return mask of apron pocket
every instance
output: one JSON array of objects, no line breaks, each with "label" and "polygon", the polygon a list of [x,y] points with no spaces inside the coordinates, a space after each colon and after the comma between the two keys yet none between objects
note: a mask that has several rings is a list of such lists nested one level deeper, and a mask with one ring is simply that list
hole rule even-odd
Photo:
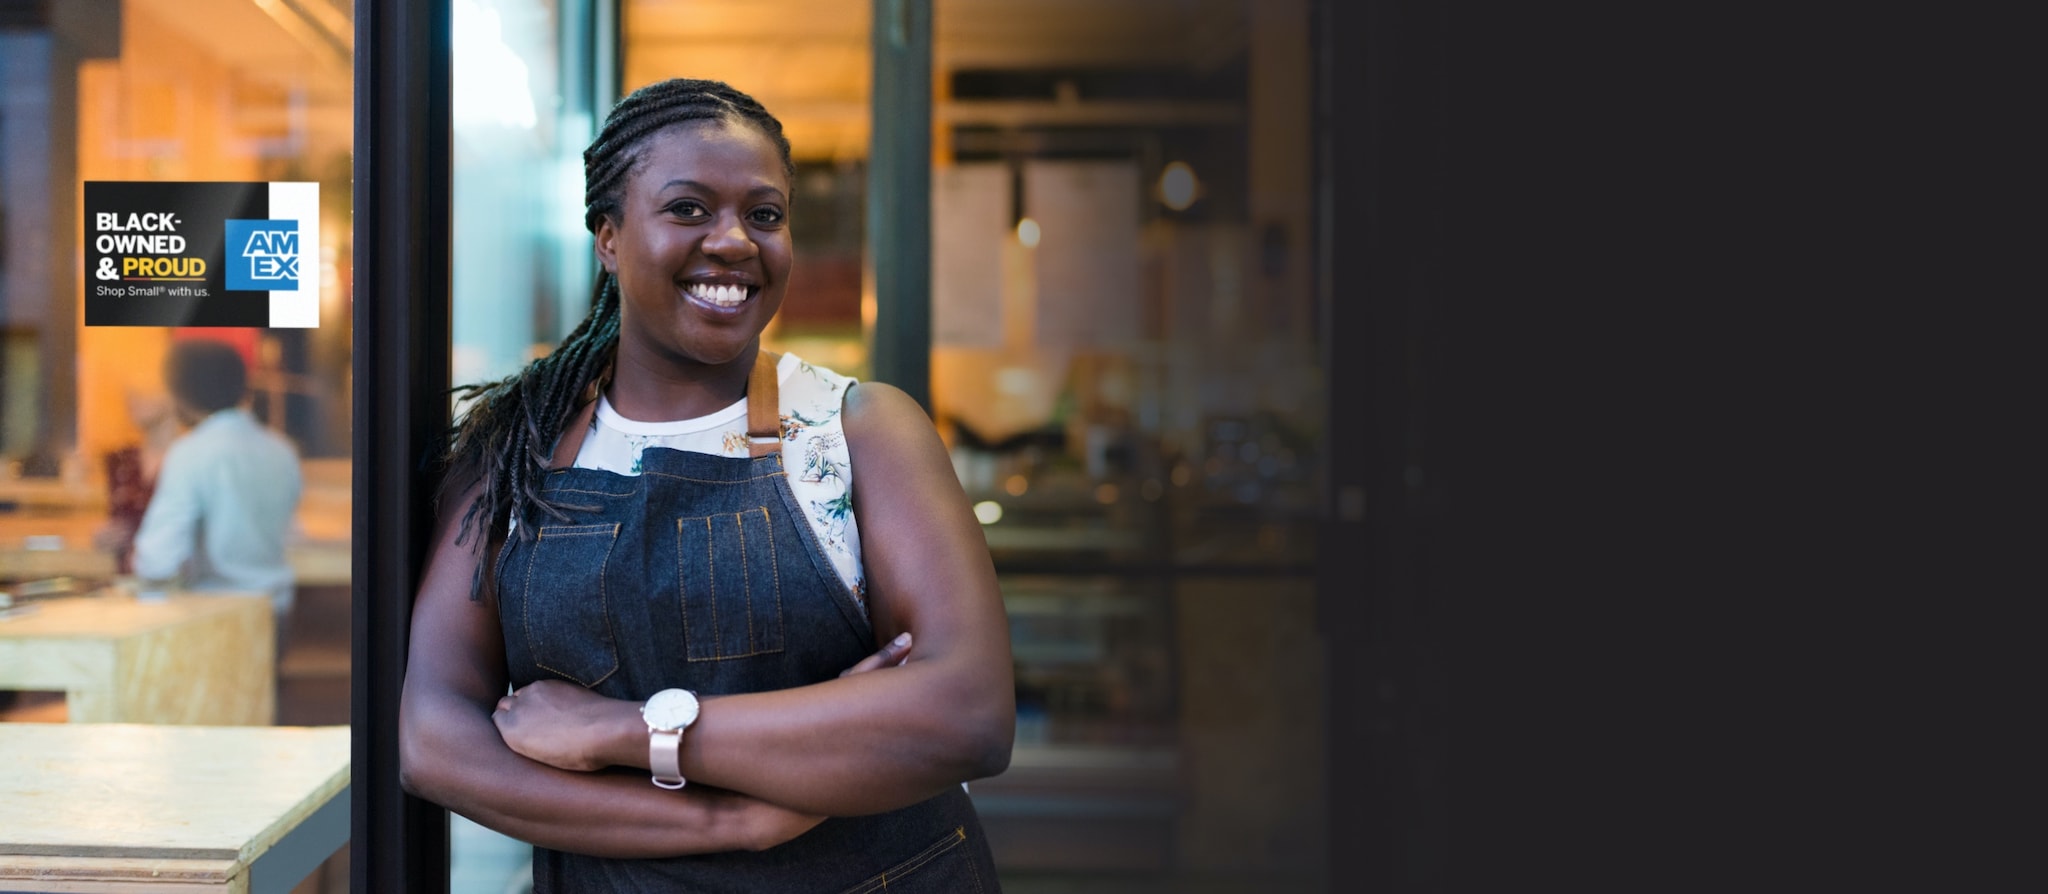
[{"label": "apron pocket", "polygon": [[605,571],[619,530],[618,524],[543,526],[531,548],[526,573],[523,617],[528,645],[536,665],[589,688],[611,675],[618,667],[617,646],[610,625]]},{"label": "apron pocket", "polygon": [[982,880],[972,857],[963,828],[956,828],[942,838],[914,856],[867,880],[846,890],[843,894],[870,894],[884,891],[906,894],[972,894],[984,890]]},{"label": "apron pocket", "polygon": [[784,644],[776,542],[768,508],[762,507],[741,512],[677,519],[678,573],[687,659],[691,661],[721,660],[782,652]]}]

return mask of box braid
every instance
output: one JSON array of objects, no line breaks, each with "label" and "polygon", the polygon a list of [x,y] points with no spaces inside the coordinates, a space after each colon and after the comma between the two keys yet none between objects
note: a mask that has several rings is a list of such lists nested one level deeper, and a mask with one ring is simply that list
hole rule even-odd
[{"label": "box braid", "polygon": [[[533,361],[519,373],[499,381],[466,385],[454,389],[458,397],[473,400],[451,432],[439,498],[477,487],[477,498],[462,515],[457,544],[468,544],[488,525],[504,526],[507,519],[518,519],[521,538],[532,537],[536,511],[566,521],[566,510],[587,509],[543,498],[540,490],[561,428],[594,394],[592,387],[607,372],[620,332],[620,297],[616,277],[601,269],[592,292],[591,313],[548,355]],[[776,145],[793,192],[795,173],[790,147],[779,122],[758,101],[724,83],[710,80],[675,79],[644,86],[616,103],[597,137],[583,154],[586,178],[586,227],[595,233],[603,219],[619,220],[624,189],[646,143],[657,134],[691,121],[743,121],[756,127]],[[481,595],[483,563],[479,563],[470,594],[473,599]]]}]

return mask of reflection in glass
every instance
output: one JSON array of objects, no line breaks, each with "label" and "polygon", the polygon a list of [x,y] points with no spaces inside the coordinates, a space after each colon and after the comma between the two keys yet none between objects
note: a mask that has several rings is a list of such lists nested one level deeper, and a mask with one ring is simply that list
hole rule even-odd
[{"label": "reflection in glass", "polygon": [[[349,0],[67,0],[9,5],[0,39],[0,594],[9,616],[0,637],[0,722],[130,722],[219,725],[337,725],[349,722],[350,357],[353,15]],[[318,328],[294,329],[83,325],[83,184],[88,181],[306,181],[318,183],[318,251],[303,274],[317,283]],[[289,611],[274,613],[269,599],[193,595],[185,579],[136,579],[124,544],[155,497],[166,453],[191,431],[173,410],[163,364],[173,345],[194,338],[225,342],[243,362],[248,388],[239,411],[291,444],[304,486],[284,539],[292,573]],[[93,666],[56,657],[81,643],[123,656],[122,671],[103,688],[85,678],[58,681],[60,674]],[[331,891],[346,886],[346,856],[324,872]]]},{"label": "reflection in glass", "polygon": [[[316,0],[286,6],[235,0],[100,0],[51,5],[47,21],[1,33],[0,166],[7,186],[0,190],[0,372],[0,585],[63,572],[97,588],[127,571],[126,541],[149,504],[164,454],[189,428],[174,412],[162,371],[170,345],[182,339],[207,339],[230,344],[246,367],[249,392],[242,406],[259,424],[285,437],[300,456],[306,488],[289,536],[303,586],[346,588],[349,532],[350,355],[349,331],[353,25],[347,4]],[[319,184],[319,246],[315,269],[321,325],[310,329],[83,326],[80,206],[84,181],[310,181]],[[347,722],[345,702],[319,712],[333,722]],[[295,618],[275,619],[288,633]]]},{"label": "reflection in glass", "polygon": [[[451,382],[464,384],[504,378],[548,351],[587,314],[595,268],[590,235],[581,225],[583,204],[581,152],[594,133],[596,116],[611,100],[596,93],[590,59],[592,3],[550,0],[454,0],[452,66],[454,159],[451,192],[452,307]],[[451,814],[451,894],[495,894],[518,890],[530,863],[531,846]]]}]

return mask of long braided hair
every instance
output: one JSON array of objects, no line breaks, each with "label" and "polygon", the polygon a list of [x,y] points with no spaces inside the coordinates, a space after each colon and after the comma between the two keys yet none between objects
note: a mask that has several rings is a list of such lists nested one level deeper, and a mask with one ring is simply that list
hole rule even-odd
[{"label": "long braided hair", "polygon": [[[499,381],[458,386],[453,392],[471,403],[451,429],[437,502],[475,487],[479,493],[461,518],[457,544],[466,544],[515,518],[521,538],[531,538],[537,512],[566,520],[565,510],[580,508],[545,499],[540,490],[558,436],[610,362],[619,338],[620,296],[616,277],[601,268],[593,288],[590,313],[551,353],[528,364],[522,371]],[[739,120],[758,128],[777,146],[788,182],[794,187],[795,171],[790,148],[779,121],[753,98],[718,80],[673,79],[642,87],[618,102],[609,113],[597,137],[583,153],[586,181],[586,226],[594,235],[603,219],[619,220],[625,187],[646,143],[655,135],[688,121]],[[471,599],[479,598],[485,556],[472,580]]]}]

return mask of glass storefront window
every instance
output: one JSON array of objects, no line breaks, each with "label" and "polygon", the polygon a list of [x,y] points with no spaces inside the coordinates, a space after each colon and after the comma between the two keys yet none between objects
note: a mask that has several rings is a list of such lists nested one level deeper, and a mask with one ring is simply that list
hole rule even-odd
[{"label": "glass storefront window", "polygon": [[[586,315],[596,266],[589,233],[582,227],[583,177],[581,154],[612,97],[600,95],[595,61],[594,6],[589,0],[453,0],[451,61],[454,156],[450,180],[452,282],[450,382],[465,384],[504,378],[550,350]],[[450,815],[450,890],[456,894],[494,894],[517,889],[529,869],[531,847],[461,817]]]},{"label": "glass storefront window", "polygon": [[[69,0],[63,3],[0,3],[0,595],[0,722],[342,727],[349,722],[351,515],[351,247],[354,23],[349,0]],[[280,469],[296,464],[298,496],[281,527],[288,575],[262,558],[279,594],[274,600],[247,597],[205,539],[228,537],[214,503],[195,512],[189,557],[164,581],[138,579],[133,568],[134,527],[169,489],[166,454],[224,416],[181,416],[164,370],[174,347],[190,340],[222,343],[244,372],[248,390],[233,410],[289,447]],[[229,183],[256,184],[255,209],[298,228],[255,252],[292,271],[294,319],[287,325],[227,324],[171,309],[170,297],[210,287],[204,267],[224,268],[229,235],[179,230],[145,252],[178,257],[178,273],[87,269],[110,226],[93,218],[88,183],[202,190]],[[64,649],[87,641],[113,644],[129,665],[107,688],[61,669]],[[280,293],[230,281],[216,307],[278,307]],[[115,323],[93,308],[110,283],[121,284],[131,303]],[[205,620],[232,605],[264,608],[248,623]],[[345,857],[321,871],[331,889],[347,883]],[[303,185],[263,196],[266,183]],[[215,501],[219,487],[196,490]]]},{"label": "glass storefront window", "polygon": [[574,51],[575,23],[588,14],[588,4],[547,0],[454,0],[452,65],[455,154],[452,176],[454,335],[451,382],[466,383],[502,378],[548,350],[584,317],[595,267],[587,233],[581,226],[582,188],[581,152],[594,130],[591,95],[574,89],[579,72],[565,71],[564,57]]},{"label": "glass storefront window", "polygon": [[[0,499],[8,549],[20,550],[28,543],[79,552],[81,583],[107,583],[113,565],[93,540],[108,521],[111,457],[136,449],[150,469],[182,429],[169,415],[161,364],[171,344],[182,339],[208,339],[231,344],[248,368],[250,416],[290,440],[302,458],[305,486],[293,542],[321,544],[323,566],[345,573],[348,533],[350,216],[352,99],[351,27],[347,4],[300,3],[298,12],[236,0],[68,3],[46,25],[0,32],[7,46],[5,130],[0,132],[1,220],[5,220],[4,276],[0,276],[0,370],[0,449],[7,461]],[[86,325],[82,196],[84,182],[286,181],[318,184],[318,236],[307,275],[317,282],[318,326],[290,328],[123,325]],[[18,578],[30,558],[12,551],[0,578]]]},{"label": "glass storefront window", "polygon": [[1010,772],[977,787],[999,858],[1011,872],[1055,878],[1114,871],[1212,884],[1246,873],[1319,865],[1322,701],[1313,614],[1314,515],[1323,378],[1309,265],[1310,75],[1305,3],[1128,1],[1057,16],[1027,15],[1019,4],[936,4],[932,407],[971,497],[991,507],[985,529],[1011,612],[1021,730]]}]

